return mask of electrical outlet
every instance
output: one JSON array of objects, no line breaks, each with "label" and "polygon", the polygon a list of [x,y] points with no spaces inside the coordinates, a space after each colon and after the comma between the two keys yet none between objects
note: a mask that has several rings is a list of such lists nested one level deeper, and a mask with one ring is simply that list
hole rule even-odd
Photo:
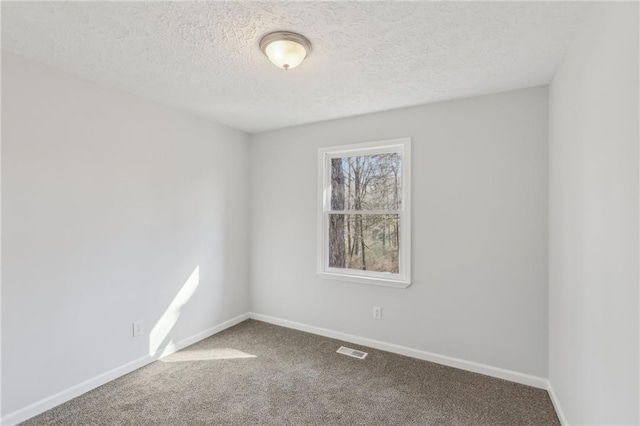
[{"label": "electrical outlet", "polygon": [[382,312],[382,308],[378,306],[374,306],[373,309],[373,318],[379,320],[381,320]]},{"label": "electrical outlet", "polygon": [[143,328],[143,322],[144,321],[141,320],[133,322],[133,337],[139,336],[143,334],[144,329]]}]

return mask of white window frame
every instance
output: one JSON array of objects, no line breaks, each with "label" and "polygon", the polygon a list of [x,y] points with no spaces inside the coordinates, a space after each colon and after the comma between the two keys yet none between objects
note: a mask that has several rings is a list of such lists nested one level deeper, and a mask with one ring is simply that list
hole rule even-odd
[{"label": "white window frame", "polygon": [[[394,139],[338,146],[326,147],[318,149],[318,195],[319,199],[318,210],[318,274],[324,278],[390,287],[405,288],[411,284],[411,138]],[[402,160],[402,169],[401,208],[396,211],[382,211],[374,213],[398,214],[400,223],[399,269],[399,274],[392,273],[329,267],[328,244],[329,217],[331,202],[331,174],[330,159],[350,156],[382,154],[383,153],[400,153]]]}]

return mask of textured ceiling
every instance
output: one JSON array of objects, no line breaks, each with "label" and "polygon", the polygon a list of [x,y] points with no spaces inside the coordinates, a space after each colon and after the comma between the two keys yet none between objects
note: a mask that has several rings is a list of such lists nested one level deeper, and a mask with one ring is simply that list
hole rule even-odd
[{"label": "textured ceiling", "polygon": [[[2,48],[68,71],[83,78],[115,86],[156,101],[178,107],[238,129],[254,132],[432,102],[539,85],[549,83],[589,4],[560,2],[455,2],[53,2],[2,2]],[[288,30],[302,33],[312,41],[313,53],[299,68],[285,72],[271,65],[257,46],[262,35],[275,30]]]}]

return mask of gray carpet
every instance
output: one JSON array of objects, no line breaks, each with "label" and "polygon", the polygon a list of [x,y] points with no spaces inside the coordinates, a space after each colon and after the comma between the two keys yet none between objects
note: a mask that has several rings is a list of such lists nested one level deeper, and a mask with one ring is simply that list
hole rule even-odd
[{"label": "gray carpet", "polygon": [[[107,384],[27,421],[27,425],[348,425],[560,425],[546,391],[432,363],[354,345],[253,320],[249,320]],[[365,361],[352,358],[334,352],[342,345],[370,352]]]}]

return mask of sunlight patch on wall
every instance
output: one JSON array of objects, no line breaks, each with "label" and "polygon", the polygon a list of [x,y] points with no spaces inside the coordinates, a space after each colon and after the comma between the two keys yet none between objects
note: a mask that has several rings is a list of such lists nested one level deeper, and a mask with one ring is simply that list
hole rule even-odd
[{"label": "sunlight patch on wall", "polygon": [[154,357],[158,352],[171,331],[179,319],[182,307],[186,305],[195,292],[199,284],[200,280],[199,266],[197,266],[192,273],[174,299],[162,315],[151,331],[149,337],[149,354]]}]

